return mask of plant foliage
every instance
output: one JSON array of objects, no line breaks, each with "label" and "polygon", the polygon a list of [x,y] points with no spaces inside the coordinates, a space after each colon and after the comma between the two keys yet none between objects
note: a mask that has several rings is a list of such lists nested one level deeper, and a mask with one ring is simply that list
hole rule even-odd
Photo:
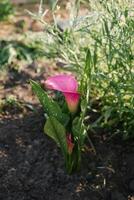
[{"label": "plant foliage", "polygon": [[6,66],[10,65],[15,62],[18,61],[25,60],[29,62],[31,62],[36,59],[44,56],[41,43],[36,41],[26,43],[22,41],[12,40],[8,41],[2,40],[0,42],[0,69],[4,68]]},{"label": "plant foliage", "polygon": [[1,0],[0,3],[0,21],[5,20],[7,20],[9,16],[13,14],[14,13],[14,9],[12,4],[10,0]]},{"label": "plant foliage", "polygon": [[[134,6],[132,0],[122,0],[124,1],[116,0],[89,0],[86,5],[89,5],[89,13],[84,16],[79,16],[78,13],[79,5],[80,1],[73,1],[70,7],[70,19],[59,24],[59,20],[58,22],[55,15],[54,20],[54,25],[43,24],[47,27],[46,37],[48,39],[43,39],[45,45],[49,47],[46,52],[51,57],[59,58],[59,62],[63,65],[65,70],[73,71],[77,74],[80,80],[90,76],[90,97],[92,100],[90,103],[90,109],[94,109],[93,105],[95,102],[99,102],[97,108],[101,116],[96,121],[93,125],[93,127],[97,126],[111,129],[113,134],[117,133],[121,133],[124,138],[134,137],[133,131],[134,127],[134,53]],[[92,73],[84,68],[85,58],[88,49],[90,49],[90,53],[88,55],[92,64]],[[81,89],[85,92],[84,84]],[[65,22],[67,26],[64,26]],[[90,65],[88,65],[89,69]]]}]

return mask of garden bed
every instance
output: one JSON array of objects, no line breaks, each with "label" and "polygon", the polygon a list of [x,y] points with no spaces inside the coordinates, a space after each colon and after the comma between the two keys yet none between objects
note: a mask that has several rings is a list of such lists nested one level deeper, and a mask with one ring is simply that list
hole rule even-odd
[{"label": "garden bed", "polygon": [[[35,199],[40,200],[54,200],[52,199],[63,200],[80,199],[84,200],[88,199],[93,200],[123,200],[128,199],[128,196],[134,195],[134,142],[130,141],[128,142],[121,142],[120,138],[116,137],[112,138],[107,137],[107,135],[102,129],[91,136],[97,152],[97,154],[92,153],[90,146],[87,141],[87,146],[86,151],[83,155],[83,163],[81,171],[70,176],[65,171],[63,159],[59,150],[49,137],[43,134],[44,117],[43,112],[39,106],[27,82],[31,78],[35,80],[40,80],[41,78],[30,68],[24,69],[21,72],[19,80],[22,84],[18,84],[16,78],[8,79],[0,82],[3,83],[3,89],[1,89],[1,97],[5,98],[6,95],[12,94],[16,95],[22,106],[21,110],[14,106],[10,108],[6,107],[4,112],[0,117],[0,200],[31,200]],[[48,74],[53,73],[51,67]],[[25,74],[29,74],[28,79]],[[33,112],[32,108],[36,108]],[[129,199],[134,199],[130,197]]]},{"label": "garden bed", "polygon": [[[30,87],[29,80],[32,79],[40,82],[45,77],[54,73],[58,70],[52,62],[45,61],[37,64],[41,65],[40,72],[39,74],[36,67],[36,62],[33,62],[32,65],[22,65],[19,70],[10,69],[7,74],[0,76],[0,97],[4,104],[0,113],[0,200],[134,200],[134,141],[124,141],[118,136],[113,136],[111,131],[109,133],[102,129],[97,130],[95,133],[90,134],[90,136],[96,149],[96,156],[92,151],[90,145],[87,140],[85,150],[83,154],[81,170],[73,175],[67,175],[61,153],[55,143],[43,133],[44,124],[45,118],[42,110]],[[10,29],[5,28],[5,33],[8,37],[14,28],[10,23]],[[0,28],[0,35],[3,35],[3,28]],[[29,16],[26,20],[31,23]],[[91,113],[91,118],[93,117]]]}]

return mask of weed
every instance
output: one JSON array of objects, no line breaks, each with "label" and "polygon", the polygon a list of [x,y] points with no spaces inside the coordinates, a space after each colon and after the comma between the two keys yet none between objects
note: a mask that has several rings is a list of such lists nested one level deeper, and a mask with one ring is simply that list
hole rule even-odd
[{"label": "weed", "polygon": [[44,56],[41,43],[37,41],[30,42],[25,44],[23,41],[12,40],[10,41],[1,40],[0,43],[0,69],[5,68],[3,67],[8,66],[10,65],[16,61],[18,61],[25,60],[29,62],[29,63],[38,58]]},{"label": "weed", "polygon": [[0,21],[5,20],[7,20],[11,14],[12,16],[14,12],[14,10],[13,6],[10,0],[1,0],[0,3]]}]

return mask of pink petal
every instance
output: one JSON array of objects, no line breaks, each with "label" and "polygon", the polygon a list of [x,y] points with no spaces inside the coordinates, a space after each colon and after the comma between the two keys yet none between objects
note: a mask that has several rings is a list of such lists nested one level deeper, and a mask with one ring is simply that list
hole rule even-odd
[{"label": "pink petal", "polygon": [[67,134],[67,141],[68,153],[71,154],[73,150],[74,146],[74,143],[72,141],[72,137],[70,133],[68,136]]},{"label": "pink petal", "polygon": [[77,92],[78,88],[78,84],[76,80],[72,75],[67,75],[64,74],[60,75],[56,75],[48,78],[45,82],[45,86],[49,89],[51,89],[63,92]]},{"label": "pink petal", "polygon": [[56,90],[62,92],[64,95],[69,109],[72,113],[76,112],[78,105],[80,96],[78,92],[77,93],[78,88],[78,84],[76,79],[71,75],[67,75],[63,74],[61,75],[57,75],[50,77],[44,82],[45,86],[49,89]]}]

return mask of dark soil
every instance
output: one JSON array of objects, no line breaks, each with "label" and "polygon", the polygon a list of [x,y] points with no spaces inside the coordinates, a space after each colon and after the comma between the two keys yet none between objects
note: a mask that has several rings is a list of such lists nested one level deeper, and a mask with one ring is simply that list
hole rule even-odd
[{"label": "dark soil", "polygon": [[[39,80],[43,78],[43,74],[42,76],[38,74],[30,67],[25,67],[19,74],[19,83],[16,77],[16,72],[11,70],[8,74],[8,78],[4,80],[0,79],[3,86],[0,93],[1,98],[4,99],[10,94],[14,95],[20,103],[21,109],[15,105],[5,107],[2,114],[0,116],[0,200],[78,200],[119,200],[134,199],[134,141],[124,142],[119,138],[109,139],[103,130],[91,136],[92,139],[97,151],[97,155],[93,154],[88,143],[87,142],[86,150],[83,154],[83,159],[81,171],[69,176],[66,172],[64,166],[64,161],[60,152],[55,143],[43,133],[43,127],[45,119],[42,110],[39,106],[34,96],[28,83],[29,78]],[[48,71],[52,73],[51,68],[46,64]],[[10,75],[12,75],[12,79],[10,80]],[[45,70],[45,76],[47,73]]]},{"label": "dark soil", "polygon": [[100,130],[92,135],[91,138],[96,148],[97,154],[92,153],[90,146],[87,141],[86,149],[83,153],[83,157],[81,171],[69,176],[66,172],[64,166],[64,161],[58,148],[54,142],[43,133],[43,128],[45,120],[43,112],[31,90],[28,80],[32,79],[40,81],[43,77],[56,72],[55,71],[53,65],[47,62],[42,65],[42,70],[45,74],[38,74],[34,68],[33,65],[24,67],[18,72],[10,69],[7,76],[0,75],[0,99],[4,100],[10,95],[15,96],[19,104],[11,105],[5,105],[3,110],[0,115],[0,200],[134,200],[134,141],[130,141],[126,142],[117,137],[110,139],[104,131]]}]

